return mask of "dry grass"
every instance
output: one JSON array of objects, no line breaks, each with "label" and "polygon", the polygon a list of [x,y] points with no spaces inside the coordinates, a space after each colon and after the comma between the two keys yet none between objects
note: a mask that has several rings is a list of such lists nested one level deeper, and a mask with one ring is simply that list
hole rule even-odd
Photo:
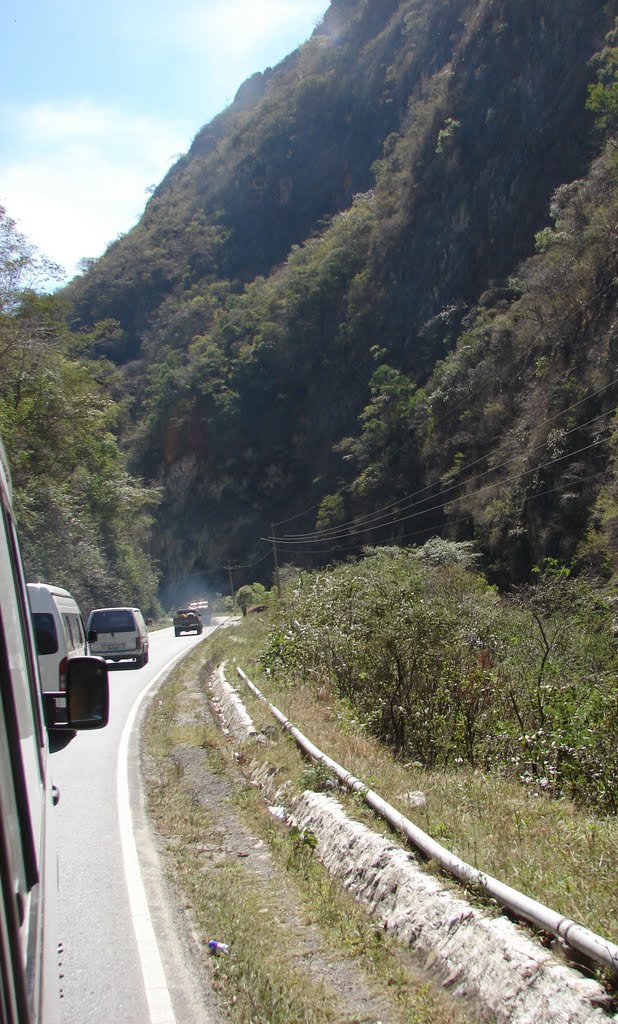
[{"label": "dry grass", "polygon": [[[242,861],[225,857],[222,825],[219,817],[200,804],[184,783],[183,774],[173,756],[175,751],[193,746],[196,751],[210,745],[207,728],[190,730],[176,721],[176,699],[182,688],[182,675],[191,669],[189,664],[174,674],[174,681],[163,689],[159,702],[151,709],[144,731],[144,742],[150,763],[148,782],[149,812],[156,829],[166,842],[166,862],[186,906],[190,908],[195,931],[202,939],[204,960],[211,972],[211,982],[222,995],[231,1020],[278,1024],[288,1020],[305,1021],[309,1024],[334,1021],[325,992],[319,992],[312,1007],[312,996],[280,951],[287,946],[279,928],[269,887],[245,870]],[[208,942],[212,937],[233,944],[234,956],[209,958]],[[207,763],[209,771],[222,771],[215,748]],[[298,1016],[288,1016],[288,1007],[295,1000]]]},{"label": "dry grass", "polygon": [[[234,658],[271,701],[316,744],[432,836],[463,859],[614,942],[618,942],[618,820],[599,817],[566,800],[552,800],[542,793],[533,794],[517,784],[465,768],[451,773],[428,772],[416,764],[398,763],[383,746],[361,731],[349,711],[328,688],[316,693],[308,688],[290,689],[262,676],[255,659],[264,623],[246,620],[235,631],[223,631],[216,639],[216,656],[230,659],[229,677],[234,677]],[[253,716],[261,725],[270,720],[265,706],[246,691],[242,694]],[[406,794],[421,790],[427,801],[423,807],[411,807]],[[303,761],[288,766],[300,783]]]},{"label": "dry grass", "polygon": [[[326,875],[310,848],[269,815],[257,790],[242,781],[233,742],[206,721],[187,722],[186,704],[179,714],[187,681],[198,675],[200,655],[196,652],[175,672],[152,705],[144,730],[150,817],[165,842],[169,872],[191,912],[195,932],[203,939],[204,965],[225,1003],[229,1020],[250,1024],[371,1024],[380,1018],[398,1024],[470,1024],[470,1018],[443,993],[419,978],[410,955],[375,927],[348,895]],[[304,764],[290,738],[280,735],[268,748],[268,759],[291,775],[301,776]],[[231,944],[232,954],[215,959],[207,955],[207,941],[214,937]],[[214,780],[211,803],[192,784],[187,765],[200,766],[204,792]],[[258,845],[268,851],[268,863],[257,868],[245,851]],[[259,716],[265,710],[262,704],[254,709]]]}]

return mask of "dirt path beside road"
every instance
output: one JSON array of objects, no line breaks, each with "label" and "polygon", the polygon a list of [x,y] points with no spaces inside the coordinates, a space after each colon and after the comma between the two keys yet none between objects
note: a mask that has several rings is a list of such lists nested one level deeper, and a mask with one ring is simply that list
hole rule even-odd
[{"label": "dirt path beside road", "polygon": [[[386,935],[320,866],[308,837],[292,833],[265,804],[257,786],[246,776],[246,755],[220,727],[207,692],[208,669],[198,669],[195,655],[179,669],[153,702],[144,730],[143,769],[150,813],[157,832],[159,850],[170,885],[187,924],[191,959],[205,993],[215,993],[221,1022],[252,1024],[314,1024],[473,1024],[462,1006],[420,972],[411,953]],[[230,953],[212,957],[207,946],[212,938],[230,945]]]}]

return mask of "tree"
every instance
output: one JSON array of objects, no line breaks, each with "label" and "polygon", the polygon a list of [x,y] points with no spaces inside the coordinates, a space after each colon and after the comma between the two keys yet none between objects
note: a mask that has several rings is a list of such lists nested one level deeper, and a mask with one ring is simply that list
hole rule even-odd
[{"label": "tree", "polygon": [[[600,130],[611,138],[618,129],[618,46],[609,45],[598,57],[600,66],[599,75],[599,82],[589,87],[586,108],[595,114],[595,123]],[[615,42],[618,34],[618,21],[617,28],[607,36],[608,43]]]},{"label": "tree", "polygon": [[249,607],[253,605],[263,603],[266,596],[266,591],[263,585],[259,583],[247,584],[239,588],[235,596],[237,604],[241,607],[243,616],[245,616]]},{"label": "tree", "polygon": [[74,593],[84,610],[96,603],[139,604],[149,612],[157,608],[157,573],[148,552],[151,515],[159,496],[131,476],[114,432],[121,412],[94,377],[95,366],[79,355],[84,347],[84,336],[76,337],[66,326],[64,303],[57,296],[39,294],[31,287],[40,274],[48,274],[51,266],[18,231],[3,209],[0,219],[0,429],[11,464],[16,512],[20,522],[23,553],[29,577],[64,585]]},{"label": "tree", "polygon": [[0,313],[10,311],[14,302],[18,301],[23,291],[35,288],[39,282],[52,280],[61,280],[64,275],[63,269],[39,253],[17,229],[16,223],[8,214],[5,208],[0,204]]}]

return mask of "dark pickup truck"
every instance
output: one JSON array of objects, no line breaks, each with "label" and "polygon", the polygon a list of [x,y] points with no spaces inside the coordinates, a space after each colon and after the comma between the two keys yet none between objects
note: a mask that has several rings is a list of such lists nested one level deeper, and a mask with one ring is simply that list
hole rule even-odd
[{"label": "dark pickup truck", "polygon": [[179,609],[173,617],[173,623],[175,636],[179,637],[181,633],[194,631],[198,634],[202,634],[203,625],[202,618],[199,612],[194,609],[186,608],[188,609]]}]

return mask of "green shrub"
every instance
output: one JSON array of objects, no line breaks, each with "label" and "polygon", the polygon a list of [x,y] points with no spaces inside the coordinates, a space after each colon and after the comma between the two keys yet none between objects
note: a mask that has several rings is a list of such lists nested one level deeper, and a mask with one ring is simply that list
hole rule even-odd
[{"label": "green shrub", "polygon": [[536,790],[589,802],[609,813],[617,813],[618,740],[617,657],[611,610],[588,582],[573,579],[567,570],[550,564],[534,585],[509,598],[502,597],[476,572],[457,561],[423,557],[419,550],[371,549],[362,561],[326,571],[295,574],[296,585],[287,589],[277,625],[270,633],[262,651],[261,668],[291,685],[320,687],[328,682],[350,704],[361,723],[403,758],[417,760],[429,768],[446,768],[464,764],[507,775]]}]

